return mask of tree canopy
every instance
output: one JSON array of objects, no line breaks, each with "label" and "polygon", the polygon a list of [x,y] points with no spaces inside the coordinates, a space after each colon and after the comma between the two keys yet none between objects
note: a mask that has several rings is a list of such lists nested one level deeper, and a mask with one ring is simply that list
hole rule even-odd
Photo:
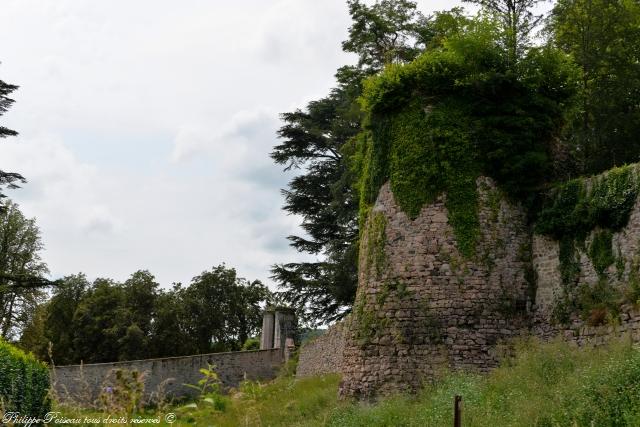
[{"label": "tree canopy", "polygon": [[194,277],[189,286],[175,285],[170,290],[163,290],[149,271],[139,270],[122,283],[102,278],[89,282],[84,274],[68,276],[62,279],[47,302],[40,306],[24,330],[19,344],[44,360],[48,360],[48,344],[51,343],[51,355],[55,363],[62,364],[107,362],[236,350],[240,350],[247,340],[257,334],[262,322],[262,308],[270,299],[270,292],[258,281],[250,281],[238,277],[234,269],[221,265]]},{"label": "tree canopy", "polygon": [[42,289],[42,285],[47,285],[48,281],[39,279],[48,272],[47,266],[41,259],[40,252],[43,248],[40,233],[34,219],[28,219],[21,212],[18,205],[10,201],[5,203],[0,211],[0,333],[3,338],[8,339],[15,338],[21,329],[30,321],[39,302],[43,300],[45,295]]}]

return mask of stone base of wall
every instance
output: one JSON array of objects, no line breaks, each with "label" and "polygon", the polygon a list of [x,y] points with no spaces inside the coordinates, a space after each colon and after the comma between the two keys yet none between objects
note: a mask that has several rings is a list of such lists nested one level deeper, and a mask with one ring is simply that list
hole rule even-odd
[{"label": "stone base of wall", "polygon": [[347,319],[333,325],[322,335],[304,344],[299,351],[299,359],[296,373],[296,377],[300,378],[331,373],[341,373],[343,366],[343,358],[345,343],[345,339],[346,325],[349,319]]},{"label": "stone base of wall", "polygon": [[598,346],[603,345],[612,340],[627,337],[633,342],[640,342],[640,308],[629,305],[623,305],[621,309],[619,322],[611,325],[593,326],[589,326],[583,321],[574,318],[570,325],[555,325],[546,318],[537,318],[534,326],[532,330],[532,334],[544,340],[550,340],[559,337],[568,342],[577,346],[592,345]]},{"label": "stone base of wall", "polygon": [[499,364],[498,346],[501,342],[529,332],[531,299],[526,273],[530,257],[529,231],[524,210],[508,202],[491,180],[482,177],[477,181],[479,200],[479,234],[475,257],[465,257],[458,249],[454,230],[449,223],[445,195],[423,207],[417,218],[410,219],[396,203],[389,184],[382,187],[365,228],[360,244],[359,283],[353,314],[348,326],[343,365],[343,379],[340,395],[368,398],[391,393],[416,391],[445,371],[461,369],[484,372]]},{"label": "stone base of wall", "polygon": [[268,380],[275,377],[284,361],[284,355],[281,349],[253,351],[217,353],[178,357],[109,363],[63,366],[56,367],[51,373],[53,389],[60,399],[85,404],[94,402],[107,387],[114,384],[116,370],[136,371],[142,374],[144,385],[144,401],[152,400],[160,392],[170,397],[182,397],[195,395],[196,391],[183,384],[196,384],[203,376],[199,370],[213,364],[223,387],[236,387],[243,379],[258,380]]}]

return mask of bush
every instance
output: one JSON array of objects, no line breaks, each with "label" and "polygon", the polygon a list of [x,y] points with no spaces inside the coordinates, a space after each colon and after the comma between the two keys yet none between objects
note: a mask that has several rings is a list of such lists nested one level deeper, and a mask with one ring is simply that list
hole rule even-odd
[{"label": "bush", "polygon": [[244,343],[242,346],[241,350],[243,351],[258,350],[260,349],[260,340],[257,338],[248,338]]},{"label": "bush", "polygon": [[22,415],[42,418],[50,409],[50,401],[48,395],[50,383],[49,372],[46,364],[37,360],[33,355],[25,353],[0,339],[0,399],[2,403],[2,409],[6,412],[18,412]]}]

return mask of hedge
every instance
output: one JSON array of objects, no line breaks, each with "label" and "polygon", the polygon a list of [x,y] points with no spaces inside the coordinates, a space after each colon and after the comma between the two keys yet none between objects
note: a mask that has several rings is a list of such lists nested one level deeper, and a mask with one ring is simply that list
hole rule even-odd
[{"label": "hedge", "polygon": [[28,354],[0,339],[0,409],[6,412],[18,412],[24,416],[43,418],[46,413],[50,411],[51,403],[48,394],[50,383],[49,371],[46,364],[37,360],[33,355]]}]

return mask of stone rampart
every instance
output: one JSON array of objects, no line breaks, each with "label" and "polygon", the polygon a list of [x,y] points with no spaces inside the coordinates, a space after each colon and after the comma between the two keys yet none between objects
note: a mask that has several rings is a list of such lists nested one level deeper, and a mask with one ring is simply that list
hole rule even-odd
[{"label": "stone rampart", "polygon": [[467,259],[457,249],[453,230],[449,222],[444,196],[425,206],[415,220],[411,220],[398,206],[388,183],[383,186],[373,208],[361,241],[359,268],[359,285],[353,312],[347,334],[344,356],[342,395],[366,397],[400,391],[415,391],[443,369],[462,369],[486,371],[500,362],[495,348],[499,342],[525,333],[528,329],[528,308],[531,304],[530,284],[527,280],[530,248],[525,212],[520,207],[509,204],[490,179],[478,178],[480,235],[475,258]]},{"label": "stone rampart", "polygon": [[[568,227],[559,229],[563,242],[535,233],[536,225],[528,223],[524,209],[508,201],[489,178],[477,179],[479,236],[474,257],[465,257],[460,253],[448,215],[445,194],[423,208],[413,221],[398,206],[388,183],[383,186],[369,216],[360,241],[359,284],[352,315],[345,329],[341,395],[367,398],[399,391],[414,391],[446,370],[486,371],[500,364],[501,343],[518,336],[536,336],[547,340],[558,336],[575,345],[601,345],[613,338],[625,336],[637,343],[640,339],[640,198],[634,199],[640,187],[640,166],[634,165],[584,180],[581,184],[585,191],[576,196],[582,198],[576,208],[586,215],[626,215],[624,209],[631,208],[627,225],[616,231],[595,227],[584,232]],[[569,204],[556,221],[561,224],[568,215],[577,215]],[[587,223],[587,218],[578,218],[578,224]]]},{"label": "stone rampart", "polygon": [[144,395],[146,400],[153,399],[154,395],[159,391],[173,397],[191,396],[196,392],[183,384],[196,384],[203,376],[199,370],[213,364],[223,387],[235,387],[245,378],[252,380],[267,380],[275,377],[284,360],[284,355],[281,349],[265,350],[204,354],[191,356],[108,363],[62,366],[55,367],[52,373],[52,384],[57,395],[64,399],[72,399],[73,401],[86,403],[95,401],[107,387],[115,385],[115,370],[137,371],[143,375],[144,385]]},{"label": "stone rampart", "polygon": [[346,325],[345,321],[341,321],[328,328],[326,332],[304,344],[299,351],[299,359],[296,371],[296,377],[300,378],[331,373],[341,373],[343,366],[343,358],[345,342],[345,337]]}]

